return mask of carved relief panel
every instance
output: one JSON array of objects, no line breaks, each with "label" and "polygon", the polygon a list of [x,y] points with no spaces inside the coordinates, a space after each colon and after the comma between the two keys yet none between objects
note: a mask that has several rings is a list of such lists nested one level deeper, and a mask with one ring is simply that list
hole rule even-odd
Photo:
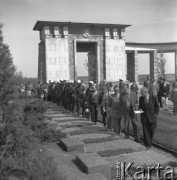
[{"label": "carved relief panel", "polygon": [[49,80],[56,81],[63,79],[69,79],[69,60],[68,43],[68,39],[60,38],[54,39],[54,38],[52,39],[46,39],[46,61],[47,67],[46,65],[47,75],[47,83]]},{"label": "carved relief panel", "polygon": [[120,79],[125,79],[125,44],[124,40],[110,39],[105,39],[105,45],[106,63],[106,80],[109,81],[118,81]]}]

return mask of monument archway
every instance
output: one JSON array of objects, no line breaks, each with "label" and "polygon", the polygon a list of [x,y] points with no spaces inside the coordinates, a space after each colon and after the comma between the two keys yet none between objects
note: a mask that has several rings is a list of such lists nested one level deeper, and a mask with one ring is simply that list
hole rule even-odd
[{"label": "monument archway", "polygon": [[77,50],[79,49],[86,50],[86,46],[91,46],[94,51],[90,54],[89,59],[93,58],[93,53],[95,56],[95,63],[94,65],[96,69],[95,74],[91,71],[92,76],[94,76],[89,79],[97,80],[98,84],[101,80],[113,81],[117,81],[120,79],[125,79],[125,71],[126,67],[125,58],[125,42],[124,38],[125,34],[125,28],[130,25],[116,24],[110,24],[88,23],[63,22],[41,21],[37,21],[33,29],[40,32],[39,54],[38,63],[38,77],[39,81],[45,82],[52,81],[57,81],[62,79],[71,80],[77,80]]},{"label": "monument archway", "polygon": [[[100,64],[99,60],[100,60],[99,54],[98,50],[99,51],[98,41],[96,40],[80,39],[76,39],[74,42],[74,63],[75,75],[74,73],[75,78],[73,79],[77,80],[78,78],[78,63],[77,52],[86,52],[88,57],[85,63],[86,68],[85,68],[88,72],[88,81],[92,80],[93,81],[100,81],[100,79],[97,79],[101,76],[99,74],[100,70],[99,68]],[[85,61],[85,59],[82,60]]]}]

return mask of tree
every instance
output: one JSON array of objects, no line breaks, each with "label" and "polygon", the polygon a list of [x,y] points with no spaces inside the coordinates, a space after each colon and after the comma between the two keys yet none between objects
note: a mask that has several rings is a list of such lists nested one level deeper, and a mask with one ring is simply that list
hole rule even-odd
[{"label": "tree", "polygon": [[162,77],[166,77],[165,76],[166,67],[165,66],[167,61],[165,57],[164,53],[160,53],[159,56],[158,58],[157,56],[157,62],[158,76]]},{"label": "tree", "polygon": [[0,98],[1,106],[7,100],[8,96],[12,94],[14,90],[14,84],[11,80],[14,75],[15,71],[15,66],[13,65],[13,61],[8,45],[4,44],[3,41],[3,36],[2,29],[3,25],[1,23],[0,26]]}]

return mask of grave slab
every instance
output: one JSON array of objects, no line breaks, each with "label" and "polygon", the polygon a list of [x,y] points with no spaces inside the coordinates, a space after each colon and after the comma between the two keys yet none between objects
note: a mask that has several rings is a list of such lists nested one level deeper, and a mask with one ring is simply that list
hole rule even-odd
[{"label": "grave slab", "polygon": [[80,154],[76,155],[76,162],[83,172],[87,173],[88,174],[94,174],[101,173],[109,180],[111,179],[111,167],[108,161],[107,161],[95,153],[87,153],[85,154]]},{"label": "grave slab", "polygon": [[105,151],[109,152],[110,155],[112,150],[113,153],[117,153],[117,155],[125,153],[135,152],[137,151],[141,151],[145,150],[145,147],[140,144],[130,140],[126,139],[118,139],[120,140],[107,141],[99,143],[96,143],[86,144],[86,151],[87,153],[96,152],[100,152],[100,155],[103,154],[103,156],[106,156],[106,152]]},{"label": "grave slab", "polygon": [[[122,154],[117,156],[107,157],[103,158],[109,162],[110,162],[111,166],[112,177],[115,177],[117,172],[116,165],[117,162],[125,163],[125,166],[123,167],[127,167],[128,165],[128,163],[133,163],[129,169],[130,173],[131,171],[131,173],[133,177],[136,171],[137,173],[137,167],[141,167],[140,166],[145,170],[145,176],[147,176],[148,167],[157,167],[158,163],[162,166],[165,167],[166,167],[172,163],[170,162],[176,162],[176,158],[169,156],[163,154],[158,151],[154,150],[147,150],[145,151]],[[155,178],[156,174],[156,170],[154,170],[151,172],[152,178],[153,180],[158,178]],[[125,175],[127,175],[126,173]]]},{"label": "grave slab", "polygon": [[84,144],[80,139],[76,138],[64,138],[60,140],[60,145],[65,151],[69,152],[73,151],[77,151],[83,153],[84,153]]},{"label": "grave slab", "polygon": [[174,157],[167,156],[158,152],[159,151],[151,150],[145,150],[147,151],[135,152],[131,153],[123,154],[116,156],[104,158],[108,161],[109,161],[112,166],[115,166],[115,163],[118,162],[133,162],[133,166],[138,167],[136,166],[143,165],[149,166],[152,165],[157,165],[157,163],[164,164],[169,164],[167,163],[176,161],[177,159],[172,158]]},{"label": "grave slab", "polygon": [[69,128],[63,129],[60,131],[63,133],[68,133],[77,132],[81,132],[83,130],[81,128],[77,127],[71,127],[73,128]]},{"label": "grave slab", "polygon": [[89,133],[87,134],[73,135],[72,138],[77,138],[83,141],[83,140],[92,139],[96,139],[94,138],[100,139],[112,136],[109,134],[101,134],[93,133]]},{"label": "grave slab", "polygon": [[76,120],[78,121],[72,121],[66,122],[60,121],[62,122],[57,122],[58,124],[58,126],[64,126],[71,125],[75,126],[84,125],[92,125],[93,123],[92,122],[82,121]]},{"label": "grave slab", "polygon": [[71,116],[69,117],[67,116],[65,117],[48,117],[50,118],[54,121],[69,121],[76,120],[74,121],[78,120],[76,121],[80,120],[87,121],[83,118],[77,117],[73,116],[75,117]]},{"label": "grave slab", "polygon": [[59,114],[61,113],[57,114],[59,113],[55,114],[49,114],[45,115],[48,117],[55,118],[62,118],[65,117],[63,118],[71,117],[75,117],[71,114],[67,114],[69,113],[65,114],[63,113]]},{"label": "grave slab", "polygon": [[96,146],[97,144],[98,143],[109,141],[112,141],[116,139],[122,139],[122,137],[120,136],[118,137],[114,136],[110,133],[101,133],[91,132],[89,133],[76,135],[72,135],[73,138],[76,138],[74,137],[81,139],[85,144],[94,143]]}]

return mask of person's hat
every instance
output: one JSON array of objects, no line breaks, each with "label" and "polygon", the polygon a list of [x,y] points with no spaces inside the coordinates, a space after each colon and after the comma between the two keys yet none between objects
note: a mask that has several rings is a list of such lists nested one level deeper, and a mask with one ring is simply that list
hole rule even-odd
[{"label": "person's hat", "polygon": [[81,83],[81,80],[77,80],[77,83]]},{"label": "person's hat", "polygon": [[94,84],[94,82],[93,81],[89,81],[89,84]]}]

